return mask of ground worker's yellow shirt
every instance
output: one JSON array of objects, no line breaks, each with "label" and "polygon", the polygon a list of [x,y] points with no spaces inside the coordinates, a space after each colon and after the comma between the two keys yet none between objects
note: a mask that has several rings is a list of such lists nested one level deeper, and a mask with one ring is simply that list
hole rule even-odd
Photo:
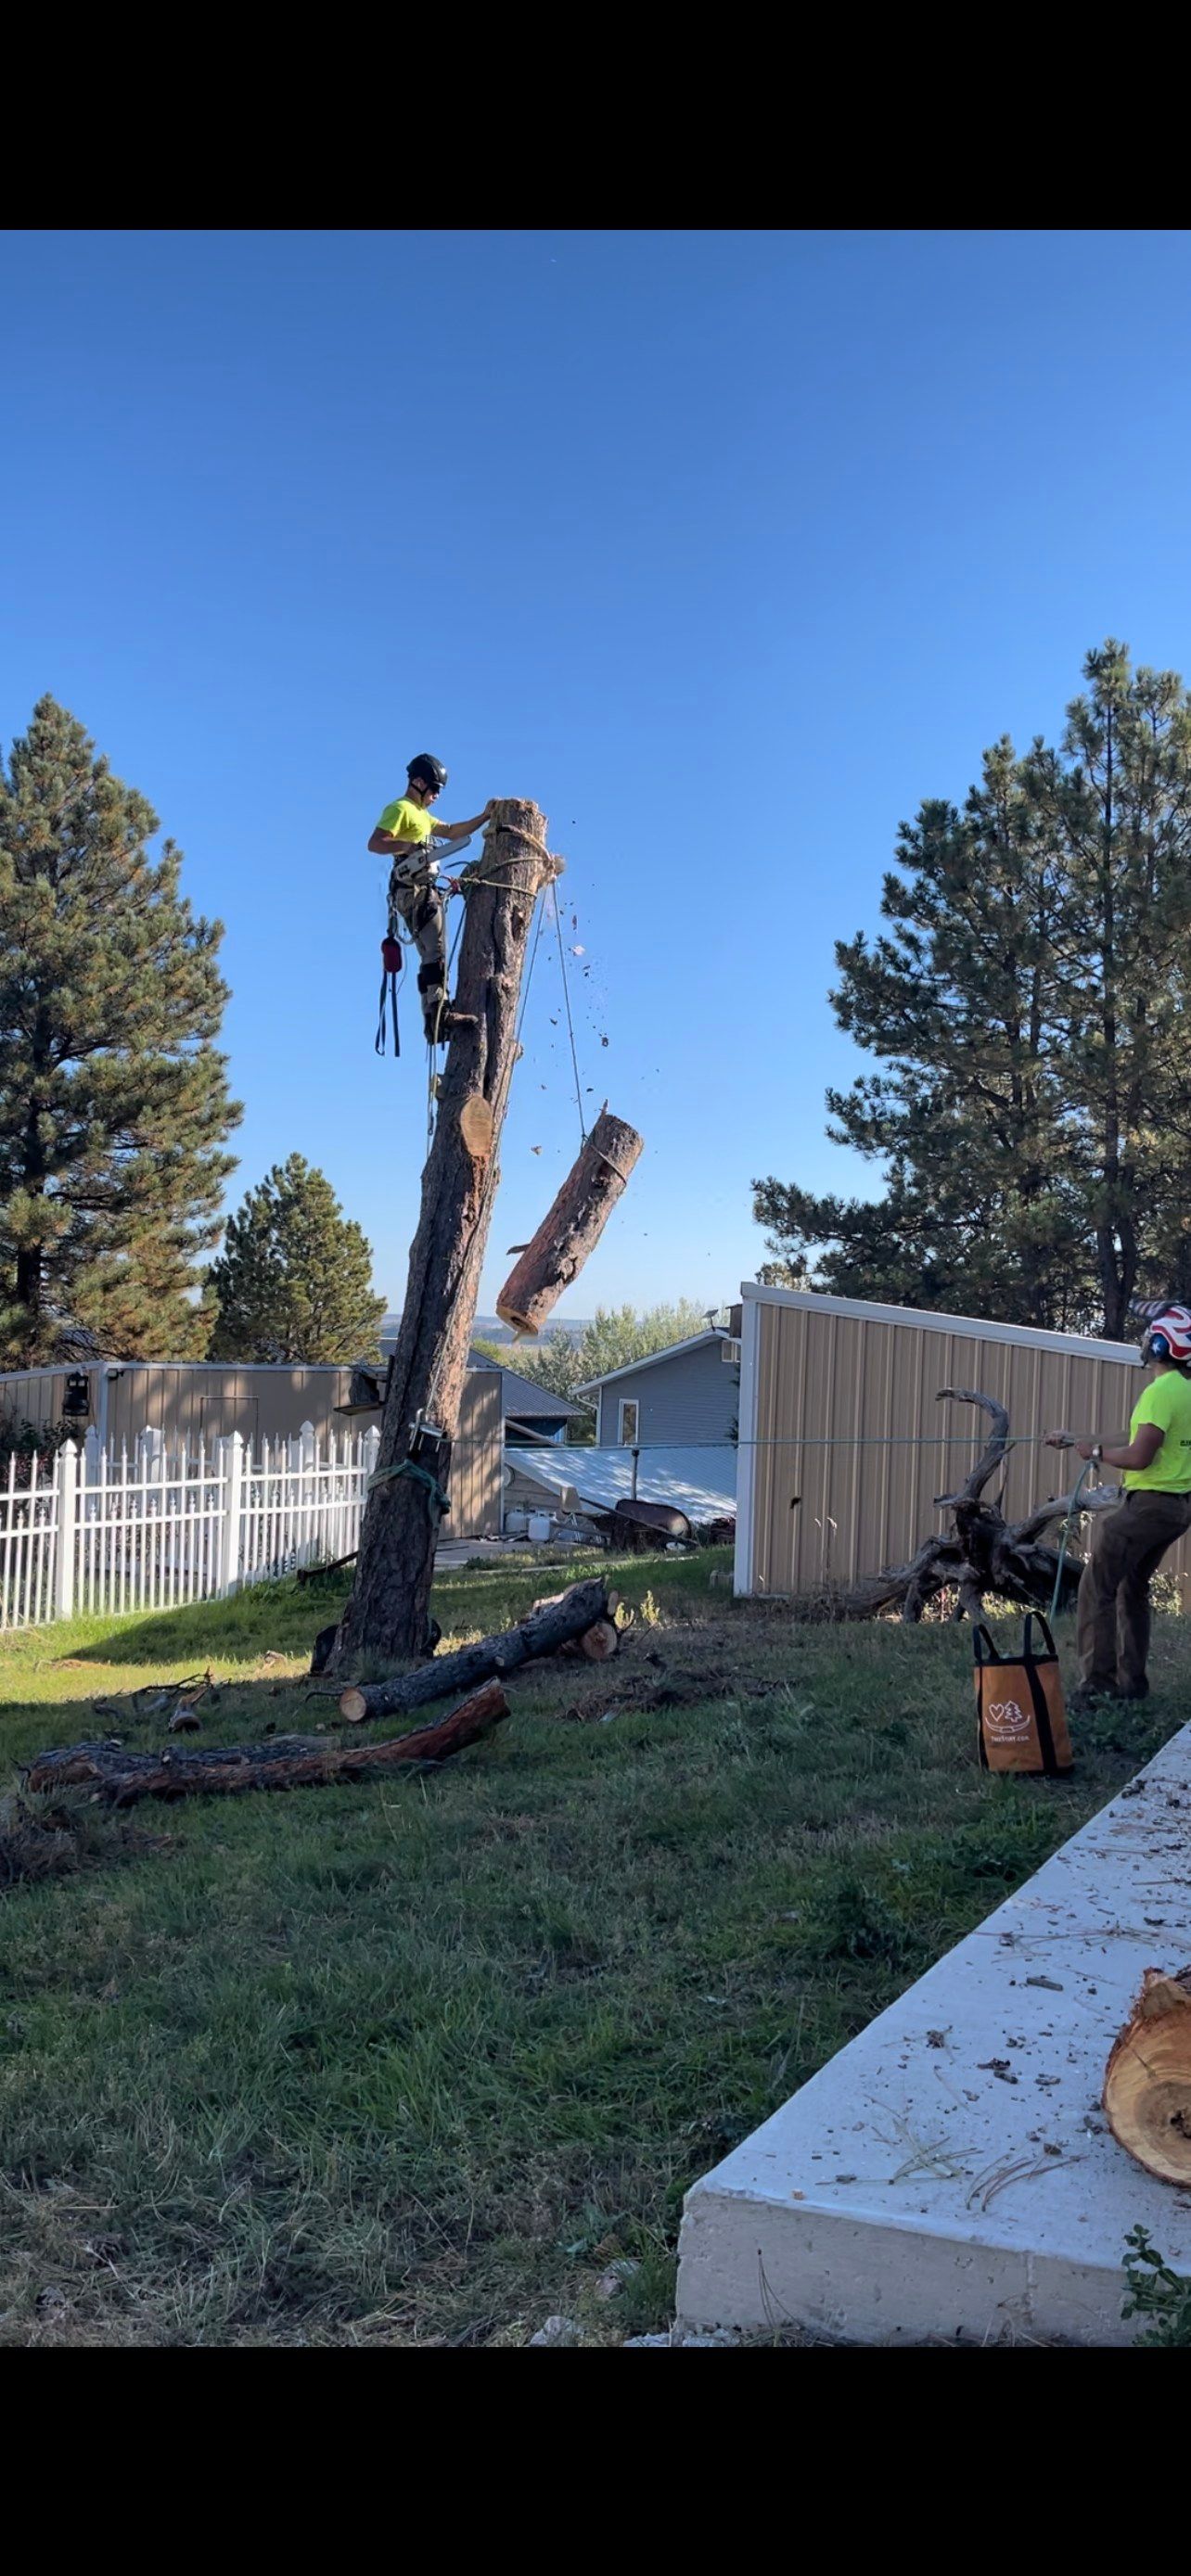
[{"label": "ground worker's yellow shirt", "polygon": [[388,833],[397,839],[420,844],[428,840],[433,829],[431,814],[406,798],[401,798],[387,805],[380,816],[377,829]]},{"label": "ground worker's yellow shirt", "polygon": [[1144,1391],[1132,1414],[1130,1424],[1131,1442],[1143,1424],[1158,1425],[1164,1432],[1164,1440],[1148,1470],[1124,1470],[1124,1482],[1126,1489],[1183,1493],[1191,1491],[1191,1382],[1175,1370],[1163,1370]]}]

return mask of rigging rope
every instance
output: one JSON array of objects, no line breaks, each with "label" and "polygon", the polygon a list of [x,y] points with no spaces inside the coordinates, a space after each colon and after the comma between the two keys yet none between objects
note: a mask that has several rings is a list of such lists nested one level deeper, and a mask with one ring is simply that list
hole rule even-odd
[{"label": "rigging rope", "polygon": [[584,1121],[582,1091],[570,999],[560,911],[556,892],[552,890],[555,922],[557,933],[563,992],[574,1079],[582,1148],[586,1143],[586,1130]]}]

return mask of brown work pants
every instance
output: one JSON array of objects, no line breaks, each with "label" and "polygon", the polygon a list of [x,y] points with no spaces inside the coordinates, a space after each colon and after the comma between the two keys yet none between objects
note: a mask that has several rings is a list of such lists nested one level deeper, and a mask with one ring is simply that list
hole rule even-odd
[{"label": "brown work pants", "polygon": [[1090,1550],[1079,1587],[1077,1606],[1078,1654],[1083,1685],[1141,1695],[1145,1681],[1151,1622],[1149,1585],[1165,1552],[1191,1527],[1191,1494],[1142,1489],[1129,1491],[1121,1505],[1093,1518]]}]

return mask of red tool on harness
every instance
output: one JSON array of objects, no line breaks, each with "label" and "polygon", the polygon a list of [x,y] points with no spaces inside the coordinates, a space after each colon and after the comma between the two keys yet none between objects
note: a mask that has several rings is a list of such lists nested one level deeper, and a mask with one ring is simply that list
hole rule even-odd
[{"label": "red tool on harness", "polygon": [[382,975],[380,989],[378,1026],[375,1041],[375,1051],[382,1056],[386,1053],[386,1001],[391,1015],[394,1057],[400,1056],[397,995],[399,979],[403,969],[403,952],[400,942],[390,934],[382,939]]}]

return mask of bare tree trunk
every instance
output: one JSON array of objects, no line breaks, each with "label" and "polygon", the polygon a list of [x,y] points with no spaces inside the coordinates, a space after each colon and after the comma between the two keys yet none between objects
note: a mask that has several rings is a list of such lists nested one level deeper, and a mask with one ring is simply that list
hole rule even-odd
[{"label": "bare tree trunk", "polygon": [[627,1123],[609,1114],[606,1103],[547,1214],[496,1300],[499,1319],[519,1330],[536,1335],[564,1289],[574,1281],[596,1243],[643,1149],[643,1137]]},{"label": "bare tree trunk", "polygon": [[[464,873],[467,906],[457,976],[457,1008],[475,1018],[450,1043],[440,1084],[434,1139],[423,1174],[421,1212],[411,1251],[401,1325],[388,1387],[375,1482],[363,1518],[355,1580],[332,1655],[332,1670],[361,1653],[395,1659],[420,1654],[427,1643],[429,1598],[440,1515],[436,1488],[446,1489],[498,1171],[501,1131],[517,1049],[517,1009],[535,900],[562,867],[544,848],[546,820],[532,802],[505,799],[497,808],[497,829],[485,840],[482,858]],[[412,1427],[420,1415],[444,1433],[443,1445],[417,1475],[406,1474]],[[467,1144],[460,1120],[468,1104],[481,1099],[491,1114],[491,1149],[477,1153]],[[467,1117],[468,1132],[487,1134],[483,1115]]]}]

